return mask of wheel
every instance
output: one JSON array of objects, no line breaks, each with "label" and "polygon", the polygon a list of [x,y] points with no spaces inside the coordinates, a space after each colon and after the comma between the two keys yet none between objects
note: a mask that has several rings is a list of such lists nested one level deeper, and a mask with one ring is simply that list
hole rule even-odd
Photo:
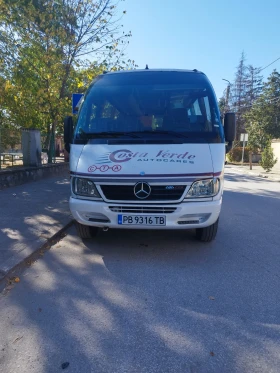
[{"label": "wheel", "polygon": [[77,222],[75,222],[76,227],[77,231],[78,234],[80,238],[84,239],[88,239],[92,238],[96,236],[99,230],[99,228],[97,227],[95,227],[83,225]]},{"label": "wheel", "polygon": [[217,232],[218,228],[219,218],[215,223],[207,227],[201,228],[197,228],[196,231],[196,235],[197,239],[203,242],[209,242],[215,239]]}]

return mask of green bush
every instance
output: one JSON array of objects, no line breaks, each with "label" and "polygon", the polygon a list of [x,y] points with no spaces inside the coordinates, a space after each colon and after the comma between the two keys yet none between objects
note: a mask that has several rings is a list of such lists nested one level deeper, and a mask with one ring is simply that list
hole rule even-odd
[{"label": "green bush", "polygon": [[269,172],[274,166],[277,162],[277,158],[274,157],[273,150],[271,146],[267,146],[262,153],[262,157],[260,163],[260,164],[265,171],[266,169],[266,172]]},{"label": "green bush", "polygon": [[[241,162],[242,158],[242,147],[235,147],[234,149],[233,147],[227,155],[228,158],[230,162]],[[249,162],[249,148],[247,147],[245,147],[244,152],[244,162]]]}]

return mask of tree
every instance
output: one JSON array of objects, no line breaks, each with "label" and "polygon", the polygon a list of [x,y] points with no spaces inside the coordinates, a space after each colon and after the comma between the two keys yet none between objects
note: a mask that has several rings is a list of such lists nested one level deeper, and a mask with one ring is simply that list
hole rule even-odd
[{"label": "tree", "polygon": [[248,146],[250,150],[256,153],[263,150],[265,148],[271,143],[271,137],[267,134],[265,132],[261,125],[257,122],[254,122],[247,127],[248,139]]},{"label": "tree", "polygon": [[6,82],[0,75],[0,93],[1,91],[0,98],[0,150],[1,152],[8,148],[13,148],[20,143],[21,134],[21,130],[19,126],[15,126],[11,120],[6,108],[5,103],[3,91],[5,93],[5,86]]},{"label": "tree", "polygon": [[219,99],[218,106],[219,104],[219,109],[222,116],[224,112],[225,112],[226,108],[226,99],[224,95]]},{"label": "tree", "polygon": [[252,125],[251,134],[258,134],[265,138],[271,139],[276,138],[280,138],[280,75],[275,69],[268,79],[263,88],[262,93],[258,99],[256,100],[251,109],[246,115],[247,127],[250,132],[249,126]]},{"label": "tree", "polygon": [[0,0],[0,62],[6,83],[5,98],[7,108],[14,123],[27,127],[41,128],[46,134],[46,146],[50,151],[51,145],[51,140],[56,132],[62,130],[62,118],[70,109],[70,97],[76,82],[79,88],[77,75],[81,77],[80,73],[93,67],[86,58],[93,54],[98,61],[97,67],[94,71],[99,70],[98,65],[110,69],[117,69],[134,66],[134,61],[124,62],[124,49],[132,33],[121,32],[120,20],[117,16],[117,4],[112,0],[89,0],[85,1],[77,0]]},{"label": "tree", "polygon": [[[237,69],[234,82],[227,87],[231,87],[230,93],[229,97],[230,107],[236,114],[236,123],[237,127],[236,136],[236,140],[235,145],[238,145],[240,136],[240,134],[245,132],[246,126],[245,127],[246,122],[245,117],[246,114],[250,109],[253,104],[258,98],[261,94],[262,90],[262,80],[263,78],[260,74],[262,68],[257,68],[251,65],[246,66],[246,59],[245,54],[246,53],[242,52],[240,60]],[[220,107],[225,109],[226,103],[226,89],[223,96],[220,100]]]},{"label": "tree", "polygon": [[270,144],[264,149],[264,150],[262,153],[262,157],[260,163],[260,165],[267,171],[265,172],[270,172],[271,170],[277,162],[277,158],[274,157],[273,150]]},{"label": "tree", "polygon": [[[247,66],[247,72],[245,80],[246,94],[246,100],[248,104],[248,107],[244,108],[245,113],[243,113],[243,117],[246,123],[246,114],[251,108],[254,103],[260,96],[262,92],[263,84],[262,82],[263,78],[260,74],[262,68],[256,68],[251,65]],[[252,157],[252,153],[258,151],[266,146],[270,139],[260,128],[256,128],[256,123],[254,123],[250,126],[245,124],[245,127],[249,136],[248,140],[248,145],[250,152],[250,167],[252,170],[252,163],[251,161]]]},{"label": "tree", "polygon": [[2,124],[0,128],[0,151],[2,152],[6,150],[7,149],[14,149],[16,145],[20,144],[21,142],[21,131],[19,127],[15,127],[8,122],[4,121],[3,122],[1,117],[0,116],[0,120]]},{"label": "tree", "polygon": [[236,138],[238,139],[240,138],[240,134],[244,132],[245,128],[245,122],[243,116],[245,109],[248,104],[246,93],[246,86],[247,68],[245,64],[246,59],[244,52],[242,52],[235,76],[235,78],[232,89],[231,105],[234,110],[236,114]]},{"label": "tree", "polygon": [[245,78],[245,88],[246,102],[249,106],[250,107],[262,93],[263,83],[262,84],[263,78],[260,74],[261,68],[253,67],[252,65],[248,65],[250,66],[247,66],[247,70]]}]

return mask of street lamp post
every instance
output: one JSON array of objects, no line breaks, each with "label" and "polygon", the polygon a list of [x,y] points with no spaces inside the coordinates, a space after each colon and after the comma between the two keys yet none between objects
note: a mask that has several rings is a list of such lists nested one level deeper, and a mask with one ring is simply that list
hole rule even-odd
[{"label": "street lamp post", "polygon": [[225,106],[224,115],[225,113],[226,112],[228,108],[229,96],[230,92],[230,88],[231,84],[229,80],[225,79],[221,79],[223,80],[227,82],[228,82],[228,84],[226,94],[226,99]]}]

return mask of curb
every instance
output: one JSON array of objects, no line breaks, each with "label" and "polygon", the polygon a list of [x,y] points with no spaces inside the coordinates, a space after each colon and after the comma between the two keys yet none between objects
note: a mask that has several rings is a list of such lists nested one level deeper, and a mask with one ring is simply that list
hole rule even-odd
[{"label": "curb", "polygon": [[262,178],[263,179],[270,180],[268,181],[280,182],[280,177],[278,178],[272,177],[271,175],[263,174],[260,173],[260,174],[252,172],[246,171],[245,170],[245,174],[253,176]]},{"label": "curb", "polygon": [[11,277],[19,273],[25,268],[29,266],[36,260],[40,257],[44,255],[44,253],[50,249],[50,248],[64,237],[63,233],[70,227],[73,225],[74,221],[72,218],[68,223],[52,236],[43,243],[34,251],[32,253],[11,266],[4,270],[0,270],[0,293],[7,285],[12,283]]},{"label": "curb", "polygon": [[61,162],[59,163],[43,165],[36,167],[22,167],[14,169],[0,170],[0,191],[5,189],[14,187],[28,183],[37,181],[49,178],[65,173],[65,175],[69,176],[69,162]]},{"label": "curb", "polygon": [[280,182],[280,178],[269,177],[271,176],[269,175],[260,174],[255,176],[259,176],[259,177],[267,179],[271,181]]},{"label": "curb", "polygon": [[[256,177],[260,177],[260,178],[276,182],[280,182],[280,174],[279,177],[275,177],[270,175],[270,174],[254,172],[253,170],[238,168],[237,169],[240,173],[241,174],[246,175],[250,175]],[[237,166],[234,164],[229,164],[229,163],[226,165],[235,166]]]}]

